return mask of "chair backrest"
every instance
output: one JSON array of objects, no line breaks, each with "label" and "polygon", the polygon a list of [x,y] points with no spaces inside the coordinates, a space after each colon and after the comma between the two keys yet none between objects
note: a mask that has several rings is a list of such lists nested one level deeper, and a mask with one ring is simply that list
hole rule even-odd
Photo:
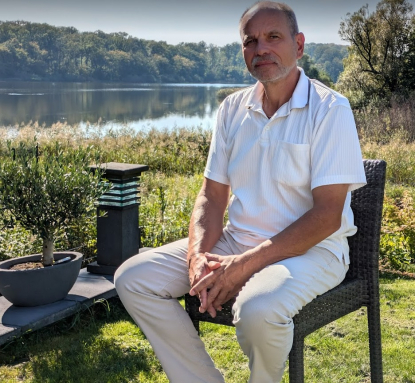
[{"label": "chair backrest", "polygon": [[353,279],[357,278],[366,280],[377,279],[378,271],[380,231],[382,216],[384,189],[386,174],[386,162],[382,160],[363,160],[367,181],[367,185],[352,192],[352,196],[351,205],[354,215],[355,224],[358,229],[356,234],[348,239],[350,250],[350,267],[345,279]]}]

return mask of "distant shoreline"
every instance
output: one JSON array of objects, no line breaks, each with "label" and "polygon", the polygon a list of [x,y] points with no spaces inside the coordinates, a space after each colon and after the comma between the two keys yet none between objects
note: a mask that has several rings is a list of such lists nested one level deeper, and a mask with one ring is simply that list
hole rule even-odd
[{"label": "distant shoreline", "polygon": [[68,84],[73,83],[89,83],[112,84],[124,84],[157,85],[222,85],[228,85],[231,87],[236,87],[240,85],[244,85],[248,86],[254,84],[255,80],[251,82],[240,82],[242,83],[229,82],[229,83],[221,81],[213,82],[148,82],[125,81],[117,80],[112,80],[114,81],[97,79],[81,80],[75,80],[53,79],[33,79],[11,78],[0,78],[0,83],[12,82],[33,83],[64,83]]}]

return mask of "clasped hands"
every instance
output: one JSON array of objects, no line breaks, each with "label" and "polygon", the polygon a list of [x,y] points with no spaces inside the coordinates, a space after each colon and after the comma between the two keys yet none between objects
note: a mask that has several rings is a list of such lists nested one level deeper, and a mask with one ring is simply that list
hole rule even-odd
[{"label": "clasped hands", "polygon": [[242,255],[233,255],[223,256],[215,254],[205,253],[199,253],[192,257],[189,264],[189,277],[191,286],[190,295],[198,295],[201,303],[199,310],[202,313],[206,311],[214,318],[217,310],[220,311],[223,304],[238,294],[251,275],[245,275],[244,271]]}]

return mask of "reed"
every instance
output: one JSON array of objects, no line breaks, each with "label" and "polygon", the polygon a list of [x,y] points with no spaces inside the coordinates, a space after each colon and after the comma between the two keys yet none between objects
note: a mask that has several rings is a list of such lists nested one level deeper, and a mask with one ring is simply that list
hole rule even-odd
[{"label": "reed", "polygon": [[[203,174],[212,132],[197,128],[192,129],[178,128],[162,131],[154,129],[135,131],[127,126],[117,129],[104,130],[100,124],[90,125],[85,128],[58,123],[47,129],[32,122],[31,124],[9,128],[0,128],[0,157],[10,154],[7,148],[7,140],[16,145],[23,142],[29,145],[35,137],[41,147],[54,146],[58,141],[65,151],[81,147],[93,146],[100,157],[101,162],[119,162],[143,164],[149,165],[150,170],[142,175],[140,218],[143,246],[158,246],[187,236],[189,222],[193,204],[203,180]],[[380,140],[377,135],[371,140],[366,126],[358,125],[361,136],[361,147],[364,158],[375,158],[387,160],[388,165],[385,210],[392,213],[384,219],[381,251],[383,263],[394,268],[405,269],[415,263],[415,255],[411,252],[415,229],[408,212],[413,203],[408,196],[415,199],[415,143],[409,138],[409,134],[399,128],[393,128],[386,139]],[[39,251],[39,243],[19,226],[11,228],[0,228],[0,259]],[[70,228],[58,238],[57,248],[73,248],[86,243],[89,249],[93,249],[96,241],[96,231],[95,216],[89,216],[79,225]],[[373,119],[373,125],[379,126],[380,120]],[[401,255],[396,258],[396,248]]]}]

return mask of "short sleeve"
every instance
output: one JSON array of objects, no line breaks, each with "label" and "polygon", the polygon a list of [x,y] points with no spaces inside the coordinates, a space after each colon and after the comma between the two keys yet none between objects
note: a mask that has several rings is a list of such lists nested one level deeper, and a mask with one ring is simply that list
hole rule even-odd
[{"label": "short sleeve", "polygon": [[311,190],[319,186],[334,184],[349,184],[349,192],[367,184],[362,160],[362,156],[353,114],[350,108],[344,105],[338,105],[331,107],[314,132],[311,148]]},{"label": "short sleeve", "polygon": [[227,173],[229,159],[227,154],[226,145],[226,141],[224,103],[222,103],[218,110],[217,114],[216,123],[214,128],[208,157],[206,167],[204,173],[204,177],[223,184],[229,185],[230,183]]}]

